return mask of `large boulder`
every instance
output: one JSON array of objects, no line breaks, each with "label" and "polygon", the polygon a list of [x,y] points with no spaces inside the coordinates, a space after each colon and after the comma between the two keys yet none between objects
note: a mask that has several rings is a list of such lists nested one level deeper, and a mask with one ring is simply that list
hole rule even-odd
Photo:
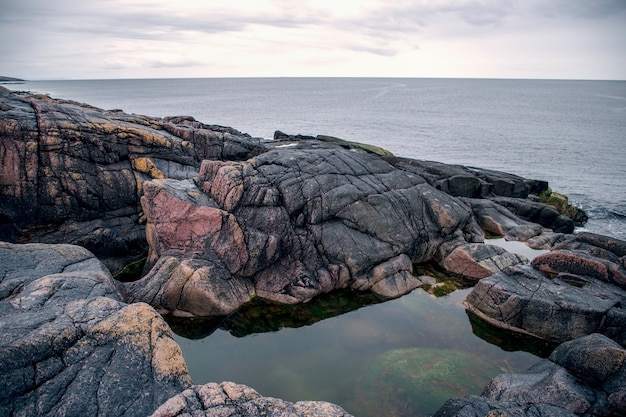
[{"label": "large boulder", "polygon": [[530,265],[512,267],[478,282],[464,301],[469,312],[496,326],[532,335],[544,340],[559,343],[587,335],[594,332],[605,334],[622,344],[626,343],[626,311],[623,307],[626,303],[626,271],[623,266],[626,242],[593,234],[567,235],[550,233],[533,239],[535,247],[554,248],[549,252],[534,258]]},{"label": "large boulder", "polygon": [[145,303],[125,304],[119,286],[102,263],[85,249],[74,245],[14,244],[0,242],[0,348],[0,415],[13,416],[149,416],[167,416],[188,414],[210,416],[226,413],[233,416],[349,416],[341,407],[321,402],[304,402],[293,404],[277,399],[262,397],[249,387],[228,383],[193,386],[185,362],[169,328],[160,315]]},{"label": "large boulder", "polygon": [[16,245],[1,242],[0,247],[0,333],[0,414],[18,416],[85,416],[124,416],[149,415],[162,403],[191,385],[186,365],[168,327],[159,315],[147,304],[125,304],[114,280],[101,262],[85,249],[71,245],[48,245],[38,244]]},{"label": "large boulder", "polygon": [[524,373],[499,375],[488,384],[480,396],[451,399],[436,413],[434,417],[457,417],[481,415],[495,415],[507,417],[566,416],[623,416],[626,409],[626,350],[612,340],[598,334],[593,334],[564,343],[555,349],[548,359],[543,360]]},{"label": "large boulder", "polygon": [[[317,295],[341,288],[372,291],[387,297],[397,297],[424,283],[412,273],[413,264],[433,260],[444,242],[476,238],[475,222],[468,207],[449,195],[435,189],[419,176],[394,167],[376,155],[332,145],[311,147],[305,144],[271,151],[244,162],[204,161],[197,182],[158,180],[145,183],[142,202],[147,219],[147,233],[150,250],[148,265],[155,265],[154,270],[140,280],[126,285],[130,300],[151,302],[158,310],[181,314],[207,315],[214,300],[220,299],[219,314],[228,314],[254,296],[288,304],[307,301]],[[166,281],[186,282],[184,295],[180,284],[163,288]],[[157,259],[169,258],[168,269]],[[200,293],[206,294],[204,306],[198,299]],[[180,266],[175,267],[172,258],[179,259]]]},{"label": "large boulder", "polygon": [[186,117],[160,119],[127,114],[117,110],[107,111],[71,101],[54,100],[46,96],[17,94],[0,87],[0,239],[47,243],[72,243],[86,247],[103,260],[111,270],[118,271],[126,263],[145,255],[146,250],[144,224],[140,202],[144,181],[156,178],[190,178],[196,176],[202,160],[210,158],[233,159],[248,158],[267,150],[259,141],[230,128],[205,125]]},{"label": "large boulder", "polygon": [[590,276],[563,274],[551,279],[531,265],[513,267],[478,282],[467,297],[465,303],[468,310],[480,318],[495,326],[534,336],[552,342],[563,342],[595,332],[606,334],[622,343],[626,343],[626,313],[622,307],[626,302],[626,291],[614,285]]}]

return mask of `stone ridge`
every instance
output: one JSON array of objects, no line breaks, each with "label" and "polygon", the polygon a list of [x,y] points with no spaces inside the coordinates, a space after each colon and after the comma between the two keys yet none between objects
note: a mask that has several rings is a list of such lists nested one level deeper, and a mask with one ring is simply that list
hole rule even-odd
[{"label": "stone ridge", "polygon": [[190,178],[197,175],[201,160],[206,159],[233,159],[248,158],[266,150],[259,141],[234,129],[200,123],[188,117],[158,118],[127,114],[117,110],[107,111],[84,104],[35,95],[18,95],[0,87],[0,240],[79,244],[91,250],[114,272],[120,270],[123,265],[146,254],[145,235],[140,201],[144,181],[156,178]]}]

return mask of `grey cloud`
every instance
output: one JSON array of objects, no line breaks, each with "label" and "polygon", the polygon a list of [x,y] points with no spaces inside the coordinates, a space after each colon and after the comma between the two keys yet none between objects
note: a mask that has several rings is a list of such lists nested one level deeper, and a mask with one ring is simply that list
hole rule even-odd
[{"label": "grey cloud", "polygon": [[617,15],[626,15],[626,1],[622,0],[557,0],[550,2],[538,2],[535,8],[538,12],[547,17],[557,18],[560,17],[570,17],[588,19],[597,19],[609,17],[613,17]]},{"label": "grey cloud", "polygon": [[210,34],[245,30],[252,25],[260,25],[287,28],[299,27],[324,22],[326,17],[317,11],[304,15],[291,13],[269,14],[248,14],[221,12],[199,12],[182,8],[174,8],[170,10],[161,10],[157,7],[141,10],[116,7],[114,3],[105,8],[97,7],[98,2],[81,2],[72,7],[73,0],[60,3],[37,0],[25,0],[0,6],[0,23],[24,24],[28,26],[45,27],[49,30],[69,34],[91,34],[100,36],[136,39],[171,39],[178,33],[185,31],[192,31]]}]

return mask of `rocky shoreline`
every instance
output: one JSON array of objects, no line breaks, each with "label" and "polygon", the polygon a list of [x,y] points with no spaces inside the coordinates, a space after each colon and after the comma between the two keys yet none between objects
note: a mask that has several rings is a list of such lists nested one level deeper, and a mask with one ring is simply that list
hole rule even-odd
[{"label": "rocky shoreline", "polygon": [[[554,198],[546,183],[500,172],[396,157],[381,149],[326,136],[311,137],[277,132],[273,141],[253,138],[232,128],[200,123],[189,117],[151,118],[38,95],[12,93],[0,87],[0,241],[0,308],[3,312],[0,367],[5,382],[0,393],[0,410],[7,415],[84,415],[87,409],[95,415],[280,415],[348,416],[342,408],[323,402],[293,403],[262,397],[249,387],[228,383],[193,386],[180,351],[160,313],[183,317],[230,315],[254,299],[296,305],[335,290],[368,291],[392,299],[419,287],[430,289],[441,285],[434,277],[413,273],[426,262],[475,286],[465,301],[468,312],[490,324],[561,345],[550,357],[524,374],[497,376],[481,396],[450,400],[436,415],[485,415],[491,411],[506,415],[619,415],[626,407],[626,312],[626,242],[588,233],[572,234],[577,223],[584,221],[584,214],[560,199],[554,206],[545,203]],[[501,236],[551,251],[531,261],[485,242],[485,236]],[[120,280],[129,265],[144,273]]]}]

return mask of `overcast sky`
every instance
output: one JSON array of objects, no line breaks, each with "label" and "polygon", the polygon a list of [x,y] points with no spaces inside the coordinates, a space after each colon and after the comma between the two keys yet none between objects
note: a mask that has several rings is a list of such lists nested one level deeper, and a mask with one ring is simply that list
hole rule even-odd
[{"label": "overcast sky", "polygon": [[229,0],[105,0],[0,0],[0,75],[36,80],[47,79],[310,76],[443,77],[594,79],[626,79],[626,0]]}]

